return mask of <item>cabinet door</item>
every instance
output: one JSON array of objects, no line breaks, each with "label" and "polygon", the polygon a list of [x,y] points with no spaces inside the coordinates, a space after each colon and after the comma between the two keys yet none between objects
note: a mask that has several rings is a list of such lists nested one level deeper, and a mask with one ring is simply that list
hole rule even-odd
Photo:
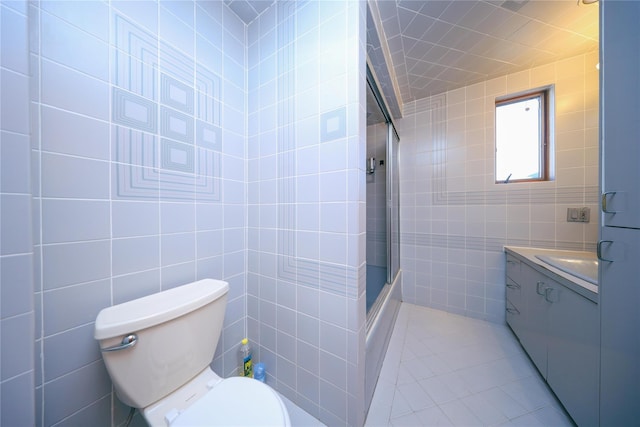
[{"label": "cabinet door", "polygon": [[601,401],[600,417],[601,425],[629,425],[636,424],[640,418],[640,236],[640,230],[611,227],[603,227],[601,231],[602,242],[601,247],[601,258],[613,260],[609,262],[600,261],[600,285],[599,294],[601,321]]},{"label": "cabinet door", "polygon": [[640,88],[640,29],[638,25],[640,21],[640,2],[634,1],[600,1],[602,35],[600,39],[602,63],[600,67],[601,81],[601,133],[602,137],[601,154],[603,205],[603,219],[604,225],[640,228],[640,167]]},{"label": "cabinet door", "polygon": [[511,279],[517,283],[521,283],[521,261],[515,257],[507,253],[506,258],[506,276]]},{"label": "cabinet door", "polygon": [[544,294],[544,290],[547,285],[547,279],[542,275],[523,263],[521,267],[522,281],[522,303],[525,313],[522,328],[521,343],[538,369],[545,379],[547,375],[547,339],[549,311],[551,304],[545,300]]},{"label": "cabinet door", "polygon": [[548,358],[547,367],[547,381],[578,426],[598,425],[598,412],[599,324],[597,304],[558,283],[550,281],[545,297],[551,304],[549,312]]}]

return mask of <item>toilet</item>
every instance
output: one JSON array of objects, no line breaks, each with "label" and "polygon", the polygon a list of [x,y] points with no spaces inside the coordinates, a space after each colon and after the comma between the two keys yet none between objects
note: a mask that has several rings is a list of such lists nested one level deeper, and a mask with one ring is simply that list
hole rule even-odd
[{"label": "toilet", "polygon": [[222,378],[210,368],[223,324],[228,288],[228,282],[211,279],[205,279],[103,309],[96,318],[94,336],[99,343],[103,358],[117,395],[122,402],[139,410],[150,426],[175,427],[212,426],[290,426],[289,415],[282,399],[271,387],[259,381],[243,377]]}]

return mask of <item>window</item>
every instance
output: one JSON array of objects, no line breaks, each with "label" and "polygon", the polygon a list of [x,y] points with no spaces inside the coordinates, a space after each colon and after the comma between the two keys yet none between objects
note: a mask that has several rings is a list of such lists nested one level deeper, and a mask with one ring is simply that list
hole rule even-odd
[{"label": "window", "polygon": [[536,181],[543,181],[550,180],[549,168],[550,136],[550,122],[549,118],[551,87],[513,96],[504,97],[496,99],[496,161],[495,178],[497,183]]}]

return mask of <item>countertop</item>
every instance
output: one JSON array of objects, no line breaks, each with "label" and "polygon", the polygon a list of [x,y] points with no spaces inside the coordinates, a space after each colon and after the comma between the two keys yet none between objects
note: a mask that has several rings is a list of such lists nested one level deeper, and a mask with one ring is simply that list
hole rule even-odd
[{"label": "countertop", "polygon": [[597,259],[596,254],[592,252],[549,249],[526,247],[504,246],[505,252],[512,255],[531,266],[534,269],[578,293],[594,302],[598,303],[598,286],[554,267],[536,258],[536,255],[557,256],[571,256],[581,258],[590,258]]}]

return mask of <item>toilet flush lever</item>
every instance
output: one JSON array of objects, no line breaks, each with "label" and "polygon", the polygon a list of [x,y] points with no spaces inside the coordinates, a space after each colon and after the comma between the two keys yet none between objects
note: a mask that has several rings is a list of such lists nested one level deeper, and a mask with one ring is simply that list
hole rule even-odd
[{"label": "toilet flush lever", "polygon": [[136,334],[130,334],[122,338],[121,344],[105,348],[101,348],[101,351],[106,352],[117,351],[126,349],[132,347],[136,344],[138,339]]}]

